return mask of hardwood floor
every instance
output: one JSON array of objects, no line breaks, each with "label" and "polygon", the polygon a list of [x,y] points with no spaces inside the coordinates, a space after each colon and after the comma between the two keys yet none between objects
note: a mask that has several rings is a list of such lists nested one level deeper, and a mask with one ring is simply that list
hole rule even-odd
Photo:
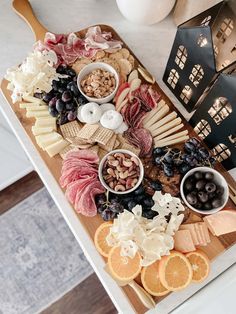
[{"label": "hardwood floor", "polygon": [[[57,301],[44,310],[41,314],[112,314],[117,313],[115,308],[103,287],[96,275],[97,274],[92,274],[86,279]],[[44,186],[36,172],[32,172],[20,180],[0,192],[0,215],[2,214]]]}]

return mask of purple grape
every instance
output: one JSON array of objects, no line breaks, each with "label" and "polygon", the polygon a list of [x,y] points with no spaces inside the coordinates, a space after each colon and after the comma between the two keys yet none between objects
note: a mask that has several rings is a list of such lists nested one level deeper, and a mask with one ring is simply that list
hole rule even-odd
[{"label": "purple grape", "polygon": [[56,105],[56,103],[58,99],[57,97],[53,97],[49,102],[49,104],[48,102],[49,107],[55,107]]},{"label": "purple grape", "polygon": [[56,108],[59,113],[63,111],[65,108],[65,104],[62,100],[58,99],[56,102]]},{"label": "purple grape", "polygon": [[72,99],[72,95],[70,91],[67,90],[63,92],[62,97],[61,96],[62,101],[66,102],[70,102]]},{"label": "purple grape", "polygon": [[73,111],[70,111],[67,115],[68,121],[74,121],[75,120],[77,116],[77,112]]},{"label": "purple grape", "polygon": [[59,113],[58,112],[55,107],[49,107],[49,114],[53,117],[57,117]]},{"label": "purple grape", "polygon": [[116,213],[111,210],[107,208],[108,209],[103,210],[101,214],[101,215],[103,219],[103,220],[107,221],[112,220],[115,218],[116,214]]}]

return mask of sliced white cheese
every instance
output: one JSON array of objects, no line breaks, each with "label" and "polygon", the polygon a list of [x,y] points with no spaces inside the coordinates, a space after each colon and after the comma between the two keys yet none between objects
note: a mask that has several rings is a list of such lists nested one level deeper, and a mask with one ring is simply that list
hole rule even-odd
[{"label": "sliced white cheese", "polygon": [[50,133],[46,135],[45,136],[44,138],[40,137],[45,135],[42,135],[36,136],[36,141],[39,146],[43,149],[45,150],[45,148],[52,144],[56,143],[57,142],[62,139],[62,137],[59,133],[53,132],[54,133]]},{"label": "sliced white cheese", "polygon": [[159,129],[155,132],[158,133],[157,135],[161,134],[166,131],[173,128],[178,125],[181,124],[181,117],[180,119],[179,117],[175,119],[162,126],[159,128],[157,128]]},{"label": "sliced white cheese", "polygon": [[40,127],[32,126],[32,132],[35,136],[43,134],[51,133],[52,132],[55,130],[57,130],[52,127]]},{"label": "sliced white cheese", "polygon": [[45,103],[44,101],[38,98],[28,95],[26,97],[26,94],[23,98],[25,101],[30,102],[36,104],[44,105]]},{"label": "sliced white cheese", "polygon": [[70,144],[70,143],[63,139],[60,140],[55,143],[50,145],[45,148],[46,152],[48,153],[50,157],[52,157],[59,153],[66,147]]},{"label": "sliced white cheese", "polygon": [[173,145],[175,144],[184,142],[188,140],[189,138],[189,136],[187,135],[183,136],[182,136],[172,140],[160,142],[161,141],[155,141],[155,147],[161,147]]},{"label": "sliced white cheese", "polygon": [[29,105],[31,106],[26,106],[25,110],[26,109],[28,111],[43,111],[47,110],[48,112],[48,106],[46,105]]},{"label": "sliced white cheese", "polygon": [[48,111],[48,110],[31,111],[27,110],[26,115],[26,117],[30,118],[35,117],[33,118],[42,117],[50,117],[50,115]]},{"label": "sliced white cheese", "polygon": [[41,118],[36,118],[35,126],[38,127],[46,127],[50,126],[56,129],[56,118],[52,117],[39,117]]},{"label": "sliced white cheese", "polygon": [[160,143],[165,142],[169,141],[168,142],[174,139],[179,138],[188,134],[188,130],[183,130],[185,131],[178,132],[174,134],[169,136],[169,137],[164,138],[158,141]]}]

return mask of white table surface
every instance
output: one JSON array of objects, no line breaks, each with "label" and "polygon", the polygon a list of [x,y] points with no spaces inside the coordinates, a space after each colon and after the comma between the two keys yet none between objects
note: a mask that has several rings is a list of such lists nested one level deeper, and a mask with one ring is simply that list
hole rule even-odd
[{"label": "white table surface", "polygon": [[[55,0],[32,0],[31,2],[36,14],[43,24],[50,30],[55,33],[75,31],[93,24],[108,24],[113,26],[146,67],[151,71],[156,78],[159,84],[186,118],[190,116],[182,106],[176,100],[168,89],[162,82],[162,77],[166,63],[173,41],[176,28],[170,17],[158,24],[151,26],[141,26],[135,25],[123,19],[116,6],[115,0],[65,0],[61,1]],[[11,10],[11,0],[1,0],[0,40],[1,44],[1,51],[0,76],[3,76],[7,68],[13,65],[20,63],[32,46],[34,39],[33,35],[26,24]],[[236,266],[232,266],[230,270],[227,271],[204,289],[196,294],[172,313],[178,314],[183,313],[199,313],[216,314],[220,313],[224,310],[225,314],[235,313],[233,306],[234,297],[233,293],[236,289]],[[229,264],[229,258],[231,262],[235,255],[235,250],[231,250],[228,254],[221,262],[213,266],[213,278],[219,272],[219,268],[223,265]],[[0,104],[9,116],[3,99],[1,96]],[[25,158],[23,152],[19,151],[19,158]],[[50,191],[50,181],[53,185],[53,180],[48,180],[47,184]],[[181,300],[181,295],[186,299],[186,293],[179,294]],[[55,189],[53,194],[60,193],[58,189]],[[14,121],[10,121],[11,124],[17,127]],[[43,164],[40,169],[46,172]],[[74,228],[76,229],[78,224],[74,222]],[[32,147],[27,150],[33,152]],[[23,146],[27,146],[27,140]],[[111,284],[111,289],[115,288]],[[193,286],[192,291],[196,290]],[[176,296],[173,297],[176,302]],[[223,310],[221,305],[224,304]],[[97,269],[101,266],[97,265]],[[1,146],[0,149],[2,155]]]}]

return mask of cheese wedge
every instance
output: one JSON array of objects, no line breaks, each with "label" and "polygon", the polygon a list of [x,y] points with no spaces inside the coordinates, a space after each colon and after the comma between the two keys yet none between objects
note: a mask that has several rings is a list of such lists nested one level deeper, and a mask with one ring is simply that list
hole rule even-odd
[{"label": "cheese wedge", "polygon": [[191,234],[189,230],[177,230],[174,236],[174,249],[180,252],[184,253],[191,252],[196,250],[195,246],[193,242]]},{"label": "cheese wedge", "polygon": [[50,115],[48,111],[49,110],[43,110],[31,111],[27,110],[26,115],[26,117],[30,118],[35,117],[33,118],[42,117],[50,117]]},{"label": "cheese wedge", "polygon": [[154,136],[156,135],[155,133],[156,129],[160,128],[163,125],[173,120],[177,117],[177,113],[175,112],[173,112],[169,114],[157,122],[150,126],[149,130],[151,131],[153,137]]},{"label": "cheese wedge", "polygon": [[172,140],[160,142],[159,141],[155,141],[155,147],[161,147],[173,145],[175,144],[184,142],[188,140],[189,138],[189,137],[187,134],[186,136],[182,136]]},{"label": "cheese wedge", "polygon": [[196,223],[195,222],[194,226],[197,237],[198,238],[199,246],[205,246],[206,244],[206,242],[204,236],[203,229],[201,229],[199,225]]},{"label": "cheese wedge", "polygon": [[167,104],[163,101],[165,100],[161,100],[157,105],[157,107],[148,112],[143,120],[143,124],[145,125],[159,110],[160,112],[160,108],[161,109]]},{"label": "cheese wedge", "polygon": [[55,129],[52,127],[40,127],[32,126],[31,131],[32,129],[32,133],[36,136],[38,135],[50,133],[54,131]]},{"label": "cheese wedge", "polygon": [[205,222],[199,222],[198,224],[200,227],[200,229],[203,233],[206,243],[210,243],[211,242],[209,232]]},{"label": "cheese wedge", "polygon": [[194,224],[184,224],[180,225],[179,231],[180,230],[189,230],[191,234],[194,245],[199,245],[198,237],[197,236],[194,226]]},{"label": "cheese wedge", "polygon": [[69,142],[63,139],[62,139],[58,141],[57,142],[50,145],[45,148],[46,151],[50,157],[52,157],[58,154],[59,153],[66,147],[70,144]]},{"label": "cheese wedge", "polygon": [[209,229],[213,235],[219,236],[222,235],[236,231],[236,210],[221,210],[220,212],[204,217],[203,219]]},{"label": "cheese wedge", "polygon": [[153,118],[148,119],[150,120],[144,124],[144,127],[148,129],[151,125],[163,118],[169,111],[169,107],[166,103],[163,108],[154,114],[155,115],[151,117]]},{"label": "cheese wedge", "polygon": [[184,127],[184,126],[182,123],[174,127],[159,135],[155,137],[156,140],[160,140],[174,133]]}]

